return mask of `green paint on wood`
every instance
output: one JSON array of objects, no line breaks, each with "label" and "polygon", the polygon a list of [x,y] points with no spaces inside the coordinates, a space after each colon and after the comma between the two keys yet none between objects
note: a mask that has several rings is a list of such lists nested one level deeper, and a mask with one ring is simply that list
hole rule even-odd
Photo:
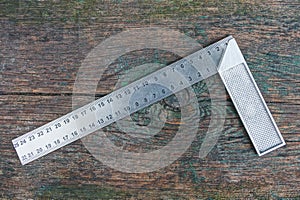
[{"label": "green paint on wood", "polygon": [[64,185],[62,186],[45,186],[38,189],[35,193],[35,197],[38,199],[124,199],[129,198],[132,196],[129,192],[118,190],[119,189],[106,188],[93,185],[84,185],[80,186],[74,185]]},{"label": "green paint on wood", "polygon": [[208,16],[215,15],[231,16],[234,15],[252,15],[261,9],[261,2],[255,1],[234,0],[216,1],[177,0],[169,1],[159,1],[147,0],[136,3],[141,9],[136,9],[135,12],[128,14],[126,7],[130,6],[130,2],[119,0],[115,0],[105,3],[95,0],[83,0],[61,1],[12,1],[6,0],[1,4],[5,5],[1,11],[1,15],[15,21],[19,21],[20,23],[41,24],[41,25],[46,22],[66,23],[77,24],[105,21],[105,16],[115,16],[113,15],[123,16],[122,20],[127,21],[148,20],[155,21],[163,19],[177,19],[199,15],[203,16],[202,19],[206,19]]}]

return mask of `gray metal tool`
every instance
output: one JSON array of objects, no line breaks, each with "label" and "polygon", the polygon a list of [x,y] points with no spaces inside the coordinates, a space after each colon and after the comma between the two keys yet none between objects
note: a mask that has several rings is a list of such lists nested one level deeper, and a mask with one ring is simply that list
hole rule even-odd
[{"label": "gray metal tool", "polygon": [[286,145],[268,108],[255,82],[240,50],[234,38],[229,36],[176,62],[165,67],[132,83],[63,116],[36,129],[13,140],[12,142],[22,164],[28,163],[55,150],[87,135],[154,103],[215,74],[219,73],[249,135],[258,154],[262,155],[282,146]]}]

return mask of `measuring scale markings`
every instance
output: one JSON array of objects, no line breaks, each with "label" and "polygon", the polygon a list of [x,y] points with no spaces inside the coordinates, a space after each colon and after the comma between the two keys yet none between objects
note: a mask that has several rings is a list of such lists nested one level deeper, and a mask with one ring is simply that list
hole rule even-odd
[{"label": "measuring scale markings", "polygon": [[107,95],[92,102],[30,132],[17,138],[12,141],[20,160],[23,165],[47,154],[57,149],[81,138],[91,133],[125,117],[135,112],[161,100],[190,86],[213,75],[218,73],[218,67],[224,53],[230,40],[235,40],[230,36],[218,42],[196,52],[184,58],[161,69]]}]

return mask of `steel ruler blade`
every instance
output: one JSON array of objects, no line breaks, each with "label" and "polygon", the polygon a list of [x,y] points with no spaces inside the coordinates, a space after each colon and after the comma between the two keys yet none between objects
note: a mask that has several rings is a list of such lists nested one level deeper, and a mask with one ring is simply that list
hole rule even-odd
[{"label": "steel ruler blade", "polygon": [[[15,139],[12,142],[20,160],[23,165],[43,156],[110,124],[163,99],[173,94],[213,75],[219,73],[238,110],[242,107],[248,105],[241,105],[240,101],[234,99],[242,97],[233,95],[231,91],[239,90],[240,89],[229,87],[232,83],[228,79],[236,80],[234,78],[226,75],[230,73],[228,68],[242,64],[247,65],[238,48],[238,55],[228,50],[232,43],[237,44],[231,35],[213,44],[163,68],[107,95],[94,101],[63,116]],[[272,129],[259,129],[251,130],[249,124],[254,122],[244,120],[249,113],[239,112],[243,122],[257,151],[261,155],[281,146],[284,145],[283,139],[258,89],[252,76],[246,76],[254,88],[257,95],[254,95],[254,99],[259,99],[257,109],[262,109],[264,114],[261,120],[266,119]],[[269,136],[272,137],[278,136],[273,143],[263,140]],[[259,134],[265,134],[267,137],[260,137]],[[230,52],[234,55],[233,57],[227,56]],[[247,66],[247,73],[251,75]]]}]

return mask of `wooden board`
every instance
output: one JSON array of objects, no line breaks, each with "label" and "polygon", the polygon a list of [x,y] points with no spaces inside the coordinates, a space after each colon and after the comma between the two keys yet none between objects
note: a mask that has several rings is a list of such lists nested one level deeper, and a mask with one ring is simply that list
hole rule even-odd
[{"label": "wooden board", "polygon": [[[132,1],[115,0],[111,1],[81,0],[74,1],[5,1],[0,2],[0,45],[0,113],[0,199],[246,199],[300,199],[300,86],[299,15],[300,3],[296,0],[273,1],[269,0],[259,1],[238,0],[212,1]],[[151,173],[127,174],[108,167],[93,157],[79,140],[25,166],[21,166],[12,145],[11,140],[72,110],[72,91],[77,72],[82,62],[89,52],[98,44],[111,36],[131,28],[151,27],[156,26],[178,30],[198,41],[203,47],[229,35],[233,35],[236,39],[286,141],[286,146],[262,157],[258,157],[255,152],[229,97],[226,101],[227,116],[223,130],[216,145],[206,158],[199,159],[198,154],[205,132],[209,125],[211,107],[203,105],[210,105],[207,85],[203,81],[194,87],[199,99],[199,108],[203,111],[199,125],[199,134],[188,150],[179,159],[169,166]],[[135,63],[134,67],[149,61],[163,63],[169,63],[179,58],[167,52],[146,50],[127,55],[133,62],[142,54],[146,58]],[[97,97],[103,96],[113,90],[114,86],[119,77],[126,74],[126,70],[109,70],[103,77],[96,92]],[[167,100],[159,103],[175,115],[180,113],[175,104]],[[180,120],[165,125],[164,131],[171,134]],[[110,68],[115,69],[125,62],[117,60]],[[168,142],[168,138],[162,138],[162,142]],[[109,127],[105,132],[110,133]]]}]

